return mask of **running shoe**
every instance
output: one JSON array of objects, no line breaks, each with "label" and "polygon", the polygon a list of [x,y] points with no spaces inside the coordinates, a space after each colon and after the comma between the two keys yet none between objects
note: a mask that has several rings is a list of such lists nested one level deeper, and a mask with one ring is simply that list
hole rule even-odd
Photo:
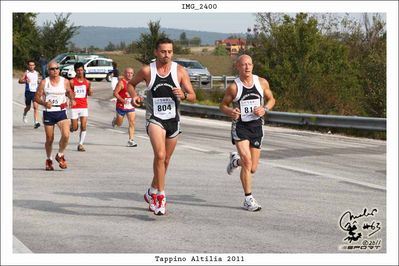
[{"label": "running shoe", "polygon": [[261,209],[261,205],[252,197],[244,199],[243,206],[243,208],[249,211],[255,212],[256,211],[260,211]]},{"label": "running shoe", "polygon": [[54,170],[53,163],[51,159],[47,159],[45,165],[45,170],[48,171],[52,171]]},{"label": "running shoe", "polygon": [[81,152],[85,152],[86,151],[83,145],[81,144],[80,143],[77,147],[77,150]]},{"label": "running shoe", "polygon": [[64,156],[64,155],[60,156],[59,157],[58,152],[55,158],[58,163],[59,163],[59,167],[62,169],[66,169],[67,168],[67,164],[65,159]]},{"label": "running shoe", "polygon": [[128,140],[127,147],[137,147],[137,143],[133,140]]},{"label": "running shoe", "polygon": [[230,152],[229,161],[229,162],[227,166],[227,170],[226,168],[228,175],[231,175],[233,172],[238,166],[234,166],[233,162],[237,159],[238,160],[240,158],[237,152]]},{"label": "running shoe", "polygon": [[24,123],[28,123],[28,120],[26,115],[23,115],[23,121]]},{"label": "running shoe", "polygon": [[166,212],[166,197],[163,195],[157,195],[157,203],[156,208],[154,212],[157,215],[164,215]]},{"label": "running shoe", "polygon": [[34,126],[35,130],[36,129],[40,127],[40,123],[38,122],[36,122]]},{"label": "running shoe", "polygon": [[147,203],[149,203],[149,210],[153,212],[155,211],[156,207],[157,198],[157,194],[154,193],[152,194],[149,193],[149,188],[144,195],[144,198]]},{"label": "running shoe", "polygon": [[116,117],[114,117],[111,123],[112,127],[115,128],[116,126]]}]

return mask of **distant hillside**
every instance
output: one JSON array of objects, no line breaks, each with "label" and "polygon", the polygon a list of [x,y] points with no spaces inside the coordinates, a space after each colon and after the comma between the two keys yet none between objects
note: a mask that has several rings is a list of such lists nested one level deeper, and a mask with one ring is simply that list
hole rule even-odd
[{"label": "distant hillside", "polygon": [[[109,27],[87,26],[80,26],[78,34],[74,36],[71,40],[77,47],[88,47],[92,45],[99,48],[103,48],[111,42],[118,45],[122,40],[127,44],[133,41],[139,40],[141,33],[148,33],[148,28],[141,27],[137,28],[121,28]],[[241,36],[245,37],[243,34],[231,33],[223,33],[176,29],[168,28],[160,28],[172,39],[179,39],[181,33],[185,32],[187,37],[187,38],[200,37],[202,45],[213,45],[217,39],[224,39],[232,35]]]}]

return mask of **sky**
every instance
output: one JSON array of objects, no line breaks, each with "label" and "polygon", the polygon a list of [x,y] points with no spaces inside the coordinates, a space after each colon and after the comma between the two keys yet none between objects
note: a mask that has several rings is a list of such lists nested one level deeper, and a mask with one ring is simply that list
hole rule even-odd
[{"label": "sky", "polygon": [[[255,13],[198,13],[194,14],[180,13],[71,13],[70,20],[72,22],[77,26],[97,26],[120,27],[143,27],[147,28],[149,20],[156,21],[160,20],[161,27],[166,28],[170,28],[190,30],[207,31],[225,33],[245,33],[248,27],[252,27],[255,23]],[[53,21],[55,18],[55,13],[39,13],[36,20],[38,25],[42,25],[46,21]]]},{"label": "sky", "polygon": [[[148,21],[160,21],[161,28],[168,28],[214,32],[225,33],[246,33],[248,28],[253,28],[256,22],[256,13],[247,12],[245,13],[158,13],[100,13],[76,13],[71,13],[69,20],[76,26],[95,26],[118,27],[141,27],[148,28]],[[36,21],[39,26],[43,25],[47,21],[54,21],[58,13],[38,13]],[[349,13],[352,18],[359,20],[363,13],[358,12],[356,13]],[[333,14],[337,16],[343,16],[346,14],[342,12]],[[385,21],[385,13],[380,13],[380,14]],[[295,13],[285,13],[295,17]]]}]

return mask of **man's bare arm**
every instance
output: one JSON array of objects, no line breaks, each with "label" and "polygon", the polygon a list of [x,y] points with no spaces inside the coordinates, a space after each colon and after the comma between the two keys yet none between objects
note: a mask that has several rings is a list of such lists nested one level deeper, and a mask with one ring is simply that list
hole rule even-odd
[{"label": "man's bare arm", "polygon": [[219,106],[220,111],[227,115],[233,119],[236,120],[239,118],[240,114],[240,109],[238,108],[234,108],[230,107],[231,104],[236,96],[237,92],[237,87],[235,83],[231,83],[227,88],[223,99]]}]

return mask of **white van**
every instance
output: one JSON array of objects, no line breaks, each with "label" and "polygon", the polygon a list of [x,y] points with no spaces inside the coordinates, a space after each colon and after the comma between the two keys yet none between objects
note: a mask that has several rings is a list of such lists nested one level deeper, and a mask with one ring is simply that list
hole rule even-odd
[{"label": "white van", "polygon": [[[101,81],[105,78],[109,82],[111,81],[113,68],[112,63],[112,59],[106,58],[102,58],[98,57],[96,58],[91,58],[86,60],[82,62],[84,65],[85,73],[85,77],[90,80],[94,79],[97,81]],[[76,74],[74,70],[74,65],[70,65],[63,68],[61,72],[62,76],[70,79],[74,78]]]}]

